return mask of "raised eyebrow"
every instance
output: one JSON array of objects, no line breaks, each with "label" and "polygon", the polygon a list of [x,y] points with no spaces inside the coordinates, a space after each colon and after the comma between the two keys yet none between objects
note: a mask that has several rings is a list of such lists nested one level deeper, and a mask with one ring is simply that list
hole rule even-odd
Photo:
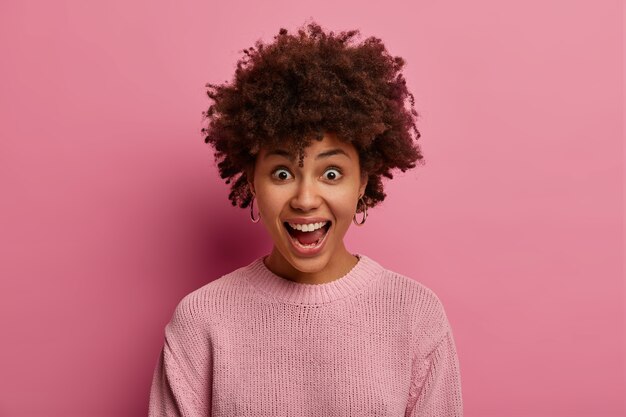
[{"label": "raised eyebrow", "polygon": [[279,149],[274,149],[276,150],[271,150],[266,153],[264,157],[264,160],[273,155],[276,155],[285,157],[291,161],[294,161],[295,159],[294,155],[285,150]]},{"label": "raised eyebrow", "polygon": [[[316,160],[336,155],[344,155],[350,159],[350,156],[343,150],[339,148],[336,148],[319,153],[315,158]],[[283,156],[291,161],[296,160],[293,154],[285,150],[281,149],[273,149],[275,150],[268,151],[265,155],[264,160],[273,155]]]},{"label": "raised eyebrow", "polygon": [[316,161],[317,159],[326,158],[335,155],[343,155],[349,158],[350,160],[350,156],[343,150],[339,148],[335,148],[337,149],[333,149],[319,153],[316,157]]}]

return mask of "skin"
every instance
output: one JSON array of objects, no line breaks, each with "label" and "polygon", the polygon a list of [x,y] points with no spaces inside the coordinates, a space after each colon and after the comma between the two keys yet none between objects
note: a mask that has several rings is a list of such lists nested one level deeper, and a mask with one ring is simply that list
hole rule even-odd
[{"label": "skin", "polygon": [[[333,135],[327,133],[321,141],[314,140],[305,150],[303,167],[299,167],[297,154],[288,156],[274,153],[275,149],[262,148],[257,156],[249,184],[256,198],[255,203],[262,221],[273,241],[272,252],[263,260],[268,269],[277,275],[299,283],[318,284],[333,281],[347,274],[359,261],[346,249],[343,239],[353,220],[359,199],[364,193],[367,182],[367,174],[361,173],[358,152],[352,144],[342,141]],[[323,251],[312,257],[301,256],[293,248],[283,223],[286,219],[296,217],[322,217],[332,222]],[[317,158],[318,154],[332,150],[339,150],[344,152]]]}]

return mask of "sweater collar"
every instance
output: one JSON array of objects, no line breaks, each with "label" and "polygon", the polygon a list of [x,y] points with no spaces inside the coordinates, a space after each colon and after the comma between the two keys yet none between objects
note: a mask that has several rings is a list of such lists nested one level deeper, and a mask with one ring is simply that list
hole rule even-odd
[{"label": "sweater collar", "polygon": [[383,267],[367,256],[360,254],[355,254],[359,259],[356,265],[345,275],[328,283],[316,284],[300,283],[278,276],[268,269],[263,260],[265,256],[259,257],[245,268],[244,274],[249,283],[270,298],[292,304],[305,304],[309,305],[329,303],[360,292],[368,283],[376,278],[383,269]]}]

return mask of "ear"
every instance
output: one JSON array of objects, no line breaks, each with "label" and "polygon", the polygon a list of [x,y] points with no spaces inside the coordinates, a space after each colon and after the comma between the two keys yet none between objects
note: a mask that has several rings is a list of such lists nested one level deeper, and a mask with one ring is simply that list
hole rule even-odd
[{"label": "ear", "polygon": [[359,188],[359,196],[361,197],[365,194],[365,190],[368,183],[368,180],[369,176],[367,173],[363,172],[361,175],[361,184]]},{"label": "ear", "polygon": [[253,195],[257,194],[256,193],[254,186],[254,168],[252,167],[248,167],[245,169],[245,173],[248,185]]}]

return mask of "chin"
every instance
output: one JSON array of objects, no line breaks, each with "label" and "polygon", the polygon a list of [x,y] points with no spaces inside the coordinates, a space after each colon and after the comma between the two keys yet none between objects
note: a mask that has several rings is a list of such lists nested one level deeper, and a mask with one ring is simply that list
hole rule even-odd
[{"label": "chin", "polygon": [[298,259],[290,265],[301,272],[309,274],[315,274],[324,271],[328,264],[328,260],[324,258],[320,259]]},{"label": "chin", "polygon": [[294,252],[290,242],[281,241],[279,245],[275,245],[274,248],[278,256],[275,260],[277,262],[277,266],[282,265],[281,269],[285,272],[291,269],[293,273],[310,274],[318,274],[327,269],[332,259],[333,248],[331,244],[320,253],[314,256],[301,256]]},{"label": "chin", "polygon": [[290,256],[285,258],[290,265],[295,269],[303,273],[318,273],[324,270],[327,266],[329,262],[329,257],[325,254],[318,256],[309,258],[305,258],[295,257],[290,254]]}]

